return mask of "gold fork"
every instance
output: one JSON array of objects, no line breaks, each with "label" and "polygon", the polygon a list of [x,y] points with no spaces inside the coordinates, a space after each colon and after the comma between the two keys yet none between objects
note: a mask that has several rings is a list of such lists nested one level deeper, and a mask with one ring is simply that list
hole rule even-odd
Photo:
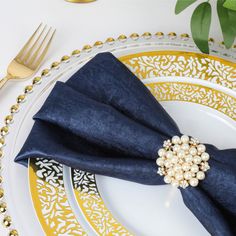
[{"label": "gold fork", "polygon": [[24,79],[34,74],[45,56],[48,50],[54,36],[56,30],[54,30],[50,27],[49,29],[41,23],[33,34],[28,41],[23,47],[18,54],[11,62],[8,67],[7,71],[7,75],[1,80],[0,81],[0,90],[8,80],[13,79]]}]

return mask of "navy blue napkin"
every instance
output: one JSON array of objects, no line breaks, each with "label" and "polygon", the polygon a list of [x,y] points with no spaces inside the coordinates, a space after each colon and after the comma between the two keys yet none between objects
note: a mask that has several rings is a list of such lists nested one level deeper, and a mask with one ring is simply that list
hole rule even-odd
[{"label": "navy blue napkin", "polygon": [[[157,166],[155,162],[158,149],[162,147],[163,141],[175,135],[181,135],[179,128],[174,121],[136,76],[110,53],[102,53],[95,57],[69,79],[66,83],[58,82],[40,110],[34,117],[35,123],[24,145],[15,161],[27,166],[28,158],[41,157],[54,160],[71,167],[94,173],[118,178],[143,184],[156,185],[164,184],[163,178],[157,174]],[[209,161],[211,168],[207,173],[207,177],[195,188],[191,187],[180,189],[185,204],[212,235],[223,236],[232,236],[236,234],[236,149],[219,150],[212,145],[206,143],[207,151],[211,157]]]}]

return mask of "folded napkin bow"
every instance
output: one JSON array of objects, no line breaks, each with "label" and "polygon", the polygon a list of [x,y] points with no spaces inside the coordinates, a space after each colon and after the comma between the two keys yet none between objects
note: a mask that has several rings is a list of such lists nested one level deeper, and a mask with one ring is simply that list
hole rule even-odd
[{"label": "folded napkin bow", "polygon": [[[162,176],[158,175],[156,162],[158,150],[162,147],[164,141],[176,135],[181,136],[179,129],[173,120],[137,77],[110,53],[103,53],[96,56],[69,79],[66,83],[58,82],[40,110],[34,117],[35,123],[30,134],[15,161],[27,165],[27,159],[41,157],[54,160],[71,167],[94,173],[118,178],[145,184],[154,185],[165,184]],[[236,235],[236,149],[219,150],[211,144],[205,144],[207,151],[211,157],[209,161],[211,168],[207,173],[206,177],[196,188],[192,187],[180,189],[185,204],[212,235],[227,236]]]}]

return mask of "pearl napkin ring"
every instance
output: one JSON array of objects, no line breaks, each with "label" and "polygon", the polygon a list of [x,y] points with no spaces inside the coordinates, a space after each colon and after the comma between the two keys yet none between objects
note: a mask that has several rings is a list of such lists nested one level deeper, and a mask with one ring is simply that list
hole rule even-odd
[{"label": "pearl napkin ring", "polygon": [[173,186],[185,188],[189,186],[195,187],[198,185],[199,181],[205,179],[205,172],[210,169],[208,162],[210,157],[206,150],[206,146],[199,143],[199,141],[193,138],[186,135],[182,135],[181,137],[177,136],[173,136],[171,140],[164,141],[163,148],[158,150],[158,157],[156,161],[158,168],[157,174],[164,176],[164,182],[168,184],[172,184]]}]

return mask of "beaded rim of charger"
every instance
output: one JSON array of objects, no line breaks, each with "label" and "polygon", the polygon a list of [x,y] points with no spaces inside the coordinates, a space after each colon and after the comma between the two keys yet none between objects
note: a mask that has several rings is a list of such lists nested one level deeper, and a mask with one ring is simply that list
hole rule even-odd
[{"label": "beaded rim of charger", "polygon": [[156,161],[158,168],[157,174],[164,176],[164,182],[173,186],[185,188],[189,186],[196,187],[199,183],[199,181],[205,179],[205,172],[210,169],[208,162],[210,155],[206,151],[206,146],[200,143],[197,139],[190,137],[186,135],[182,135],[181,137],[177,136],[173,136],[171,140],[166,140],[163,144],[163,148],[158,149],[158,157]]}]

